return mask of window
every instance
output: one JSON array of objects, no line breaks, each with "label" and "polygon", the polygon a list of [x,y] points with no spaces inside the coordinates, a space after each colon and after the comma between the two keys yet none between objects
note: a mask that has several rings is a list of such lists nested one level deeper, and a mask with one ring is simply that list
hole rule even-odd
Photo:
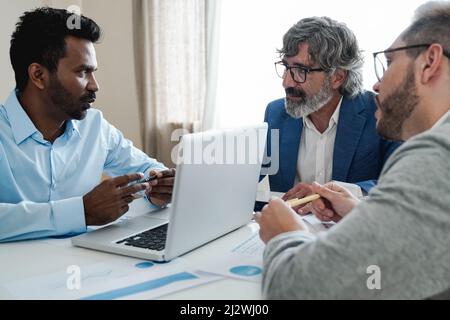
[{"label": "window", "polygon": [[274,64],[277,58],[276,49],[281,47],[283,34],[300,19],[311,16],[326,16],[347,24],[357,36],[361,50],[365,52],[364,81],[364,88],[371,90],[376,80],[371,53],[389,47],[396,38],[409,24],[416,8],[427,0],[394,1],[390,0],[367,1],[355,0],[338,1],[330,0],[319,0],[310,2],[294,0],[224,0],[221,6],[221,29],[219,61],[219,73],[217,93],[218,126],[227,127],[263,121],[265,107],[269,102],[285,96],[280,79],[275,73]]}]

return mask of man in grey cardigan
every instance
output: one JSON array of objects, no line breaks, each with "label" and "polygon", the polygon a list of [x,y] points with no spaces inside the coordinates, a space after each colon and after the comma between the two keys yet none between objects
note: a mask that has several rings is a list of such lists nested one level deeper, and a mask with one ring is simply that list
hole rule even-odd
[{"label": "man in grey cardigan", "polygon": [[378,94],[377,129],[382,136],[391,139],[407,141],[386,162],[377,185],[366,200],[361,202],[344,189],[331,183],[323,186],[316,184],[311,189],[322,197],[302,209],[304,213],[311,211],[321,220],[339,222],[326,232],[313,235],[295,212],[279,199],[272,200],[255,218],[260,225],[260,236],[267,245],[264,254],[263,295],[270,299],[417,299],[450,297],[450,32],[450,1],[428,3],[418,8],[414,21],[397,39],[388,50],[374,54],[379,82],[373,88]]}]

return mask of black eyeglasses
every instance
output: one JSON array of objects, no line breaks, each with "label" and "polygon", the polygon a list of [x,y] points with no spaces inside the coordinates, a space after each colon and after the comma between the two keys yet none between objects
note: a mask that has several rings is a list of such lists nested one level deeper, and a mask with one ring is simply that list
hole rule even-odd
[{"label": "black eyeglasses", "polygon": [[284,79],[286,75],[288,70],[289,70],[291,77],[295,82],[300,84],[305,82],[306,80],[307,74],[311,72],[320,72],[325,71],[324,69],[320,68],[311,68],[304,66],[291,66],[287,65],[284,61],[277,61],[279,62],[275,62],[275,67],[277,74],[280,78]]},{"label": "black eyeglasses", "polygon": [[[397,51],[423,47],[427,48],[432,45],[430,44],[415,44],[417,45],[413,45],[395,48],[388,49],[386,50],[373,53],[374,61],[374,65],[375,71],[378,81],[380,81],[383,77],[385,72],[389,66],[389,64],[386,58],[385,54]],[[450,59],[450,54],[445,48],[443,51],[445,56]]]}]

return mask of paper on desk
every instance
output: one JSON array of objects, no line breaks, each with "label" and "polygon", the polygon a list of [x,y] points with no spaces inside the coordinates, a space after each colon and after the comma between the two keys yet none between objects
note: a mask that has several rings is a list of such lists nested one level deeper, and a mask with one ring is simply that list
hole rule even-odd
[{"label": "paper on desk", "polygon": [[[255,223],[255,231],[251,236],[228,252],[226,252],[219,258],[211,262],[195,266],[200,270],[211,273],[228,277],[233,278],[256,282],[260,282],[262,279],[263,255],[265,245],[260,238],[257,225]],[[304,216],[303,219],[308,227],[309,231],[314,234],[326,230],[336,223],[333,222],[329,223],[325,223],[316,218],[314,215],[310,214],[311,215]]]},{"label": "paper on desk", "polygon": [[65,270],[5,284],[4,288],[8,290],[12,297],[18,299],[89,299],[93,300],[124,299],[153,299],[171,293],[221,279],[220,277],[192,272],[180,258],[169,263],[159,264],[148,261],[143,261],[131,264],[126,262],[116,263],[112,266],[105,263],[98,263],[79,267],[80,289],[76,288],[76,280],[74,272],[69,273]]},{"label": "paper on desk", "polygon": [[250,237],[231,250],[230,252],[226,252],[218,259],[214,259],[214,261],[200,266],[197,264],[197,268],[203,271],[228,277],[233,278],[256,282],[260,282],[262,273],[262,257],[265,245],[260,239],[257,231]]},{"label": "paper on desk", "polygon": [[302,217],[304,223],[305,221],[308,228],[308,229],[311,233],[315,234],[319,232],[326,231],[334,225],[337,223],[333,222],[324,222],[318,219],[315,215],[311,214]]},{"label": "paper on desk", "polygon": [[270,199],[275,197],[276,198],[283,198],[281,197],[285,194],[284,193],[276,192],[272,192],[265,190],[261,190],[263,191],[257,191],[256,200],[257,201],[265,202],[269,202]]}]

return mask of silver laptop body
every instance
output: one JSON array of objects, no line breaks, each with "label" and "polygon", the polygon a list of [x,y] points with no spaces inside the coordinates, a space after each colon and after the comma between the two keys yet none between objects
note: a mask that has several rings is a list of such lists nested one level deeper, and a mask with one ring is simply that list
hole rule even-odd
[{"label": "silver laptop body", "polygon": [[[76,246],[157,261],[168,261],[209,242],[248,223],[252,218],[257,186],[260,172],[267,132],[267,124],[263,123],[255,126],[190,134],[183,136],[178,153],[179,156],[171,206],[157,212],[167,212],[168,220],[154,217],[149,213],[130,219],[125,219],[117,223],[72,238],[72,244]],[[160,231],[166,227],[168,222],[166,240],[156,245],[157,249],[149,249],[142,241],[142,237]],[[141,234],[150,229],[154,230]]]}]

